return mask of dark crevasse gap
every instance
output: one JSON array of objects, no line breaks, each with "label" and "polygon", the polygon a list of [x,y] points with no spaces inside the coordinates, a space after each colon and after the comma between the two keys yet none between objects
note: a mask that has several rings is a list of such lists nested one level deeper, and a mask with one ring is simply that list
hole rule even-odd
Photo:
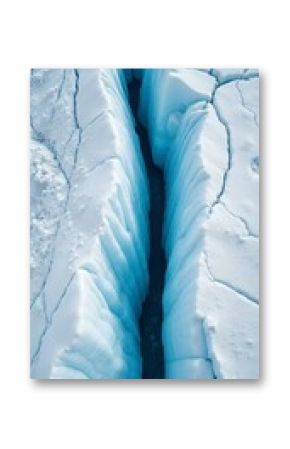
[{"label": "dark crevasse gap", "polygon": [[163,172],[153,162],[151,150],[147,132],[138,119],[138,107],[141,82],[135,78],[128,84],[129,96],[129,100],[136,123],[136,131],[140,140],[140,144],[146,168],[149,183],[150,201],[150,215],[149,219],[150,227],[150,246],[149,269],[149,286],[148,293],[143,305],[140,321],[141,352],[143,363],[142,378],[149,379],[159,379],[164,378],[164,358],[162,340],[162,322],[163,318],[162,305],[162,298],[166,265],[165,255],[162,246],[162,231],[164,215],[164,181]]}]

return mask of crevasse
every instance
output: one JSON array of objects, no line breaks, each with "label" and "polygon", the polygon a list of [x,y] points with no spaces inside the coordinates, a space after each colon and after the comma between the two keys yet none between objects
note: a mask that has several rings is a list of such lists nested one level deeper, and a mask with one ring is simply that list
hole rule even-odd
[{"label": "crevasse", "polygon": [[146,130],[141,124],[138,117],[138,107],[140,92],[141,80],[134,69],[131,73],[131,78],[128,86],[131,109],[135,120],[136,130],[140,140],[140,144],[145,164],[149,187],[150,210],[149,213],[149,228],[148,230],[150,238],[148,267],[149,271],[149,281],[147,294],[142,307],[139,325],[141,345],[142,365],[142,377],[146,379],[156,379],[164,378],[164,357],[162,339],[162,323],[163,319],[162,302],[166,264],[165,256],[162,241],[162,232],[164,217],[164,212],[165,190],[163,172],[153,161],[151,148]]},{"label": "crevasse", "polygon": [[[35,378],[90,379],[113,378],[137,378],[142,376],[142,357],[140,347],[140,328],[142,337],[141,347],[146,364],[164,352],[165,377],[187,379],[256,379],[259,374],[259,134],[259,76],[255,69],[226,69],[50,70],[38,69],[31,72],[31,376]],[[156,193],[150,179],[151,222],[149,227],[149,192],[147,174],[135,129],[134,117],[128,103],[127,83],[136,77],[140,80],[139,118],[148,134],[154,162],[165,175],[165,214],[163,224],[159,215],[158,232],[152,233],[152,206]],[[145,307],[139,324],[144,299],[155,296],[163,308],[163,323],[160,311],[158,324],[144,326]],[[167,262],[165,282],[161,299],[163,278],[152,273],[163,257],[162,247],[152,253],[152,242],[161,229],[163,246]],[[157,341],[161,323],[163,350],[150,348],[150,339]],[[148,261],[151,272],[149,284]],[[137,132],[141,130],[137,120]]]}]

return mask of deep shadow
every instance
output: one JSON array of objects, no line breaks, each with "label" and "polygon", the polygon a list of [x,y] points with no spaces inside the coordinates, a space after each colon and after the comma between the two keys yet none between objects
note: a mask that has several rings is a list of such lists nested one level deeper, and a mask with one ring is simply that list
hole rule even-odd
[{"label": "deep shadow", "polygon": [[149,139],[146,129],[142,126],[138,118],[138,110],[139,96],[141,84],[139,80],[133,79],[128,85],[130,105],[136,122],[136,131],[139,137],[142,152],[146,168],[149,185],[150,203],[150,215],[149,219],[150,227],[150,246],[149,269],[149,287],[148,294],[144,302],[140,320],[141,353],[143,362],[143,368],[142,377],[145,379],[160,379],[164,378],[164,359],[161,330],[163,317],[162,308],[162,297],[164,286],[164,277],[166,266],[165,256],[162,246],[162,230],[164,215],[164,183],[163,172],[153,162]]}]

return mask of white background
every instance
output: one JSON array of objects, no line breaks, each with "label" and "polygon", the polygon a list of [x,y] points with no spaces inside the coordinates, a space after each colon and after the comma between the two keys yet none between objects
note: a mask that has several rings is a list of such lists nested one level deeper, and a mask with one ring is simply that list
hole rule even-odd
[{"label": "white background", "polygon": [[[290,268],[289,227],[290,129],[289,90],[290,81],[289,58],[289,13],[286,9],[287,1],[263,2],[247,1],[149,1],[60,1],[8,1],[1,7],[0,20],[1,107],[0,206],[1,303],[0,324],[0,397],[1,417],[0,448],[82,448],[218,448],[289,447],[289,340],[290,298],[289,290]],[[262,180],[261,217],[262,312],[261,319],[262,378],[259,382],[172,383],[136,382],[38,383],[29,380],[28,359],[28,150],[28,92],[30,67],[52,67],[145,66],[260,67],[262,81],[261,115],[262,120],[261,151]]]}]

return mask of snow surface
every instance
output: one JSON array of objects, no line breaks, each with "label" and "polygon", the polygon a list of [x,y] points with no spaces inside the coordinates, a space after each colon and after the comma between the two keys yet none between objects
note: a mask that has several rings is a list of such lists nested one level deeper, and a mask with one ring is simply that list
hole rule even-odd
[{"label": "snow surface", "polygon": [[249,69],[221,70],[158,70],[145,70],[141,94],[140,117],[149,130],[155,162],[164,168],[166,184],[166,207],[164,227],[164,245],[168,262],[163,300],[164,319],[163,326],[163,339],[167,378],[207,379],[212,378],[237,379],[256,379],[259,375],[259,206],[259,159],[258,148],[259,104],[258,71]]},{"label": "snow surface", "polygon": [[148,281],[147,263],[148,255],[148,190],[143,161],[127,103],[126,80],[123,72],[118,70],[50,70],[38,69],[31,72],[31,332],[31,377],[36,378],[66,378],[87,379],[110,378],[133,378],[141,376],[141,361],[139,347],[138,320]]}]

